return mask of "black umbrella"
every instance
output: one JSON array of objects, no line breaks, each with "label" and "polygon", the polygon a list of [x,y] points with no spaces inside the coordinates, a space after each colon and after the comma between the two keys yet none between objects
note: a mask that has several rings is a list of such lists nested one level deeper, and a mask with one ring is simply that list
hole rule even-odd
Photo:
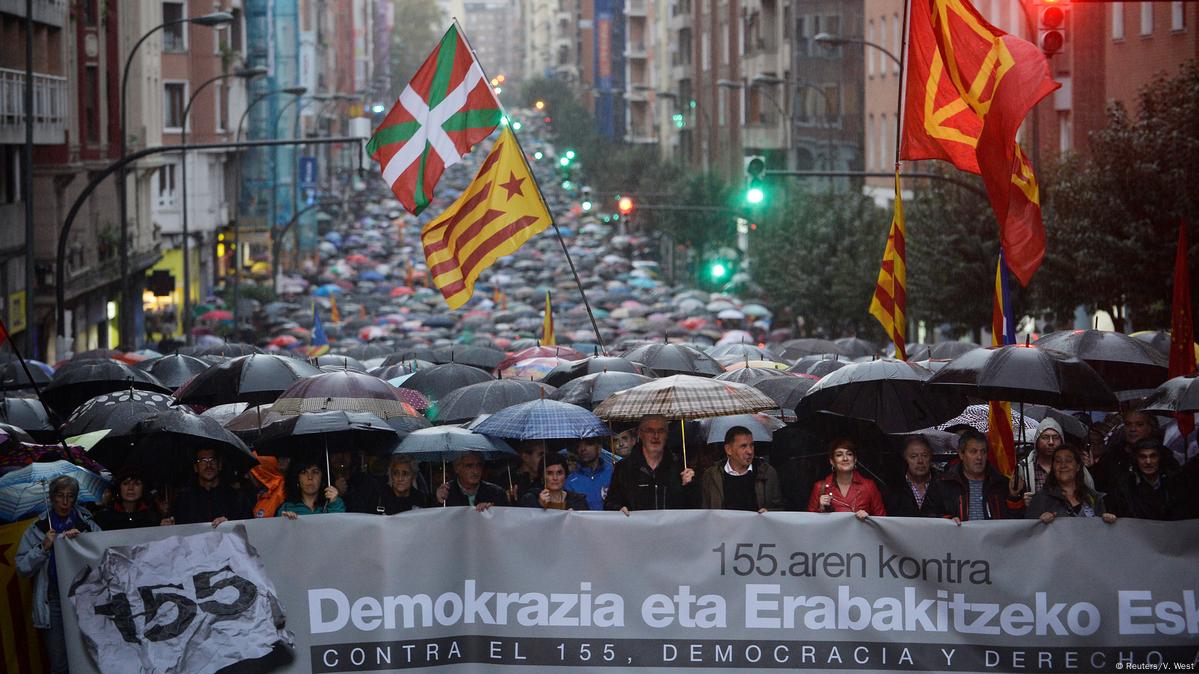
[{"label": "black umbrella", "polygon": [[777,403],[782,410],[795,410],[801,399],[817,382],[816,377],[804,376],[794,376],[765,379],[753,385]]},{"label": "black umbrella", "polygon": [[794,373],[814,375],[818,379],[849,364],[850,360],[841,360],[840,356],[823,354],[801,357],[788,371]]},{"label": "black umbrella", "polygon": [[797,415],[811,419],[821,412],[874,423],[884,433],[903,433],[931,427],[957,416],[967,406],[964,397],[950,392],[932,392],[924,384],[932,375],[931,371],[906,361],[884,358],[866,362],[850,364],[824,377],[804,395],[796,409]]},{"label": "black umbrella", "polygon": [[615,371],[590,374],[573,379],[562,385],[552,396],[554,400],[573,404],[591,410],[606,400],[614,393],[632,388],[648,382],[653,381],[653,377],[636,373]]},{"label": "black umbrella", "polygon": [[361,361],[387,357],[393,353],[392,349],[382,345],[376,344],[366,344],[352,347],[343,351],[339,350],[335,355],[343,355]]},{"label": "black umbrella", "polygon": [[509,356],[502,351],[485,347],[469,346],[458,346],[441,347],[433,351],[435,357],[434,362],[439,364],[450,363],[458,363],[472,366],[489,371],[493,370]]},{"label": "black umbrella", "polygon": [[400,388],[407,388],[421,392],[432,401],[438,401],[454,390],[473,384],[493,380],[493,376],[481,369],[467,365],[455,363],[449,363],[418,370],[414,374],[401,384]]},{"label": "black umbrella", "polygon": [[177,389],[195,376],[207,370],[212,364],[193,356],[177,354],[173,354],[158,358],[150,359],[137,364],[134,367],[150,373],[166,386],[172,389]]},{"label": "black umbrella", "polygon": [[386,420],[385,423],[393,429],[401,440],[405,438],[414,431],[431,427],[432,423],[428,421],[425,417],[403,416],[398,416]]},{"label": "black umbrella", "polygon": [[846,355],[839,345],[829,340],[810,338],[800,338],[786,341],[775,347],[780,356],[789,360],[794,360],[804,356],[820,354],[835,354]]},{"label": "black umbrella", "polygon": [[573,380],[587,375],[608,372],[619,372],[632,373],[652,377],[656,376],[651,369],[641,364],[623,357],[593,356],[581,360],[560,364],[548,373],[541,381],[546,384],[557,387],[561,387]]},{"label": "black umbrella", "polygon": [[253,345],[242,343],[227,343],[204,348],[199,350],[195,355],[202,356],[219,356],[231,358],[235,358],[243,356],[266,353],[261,349]]},{"label": "black umbrella", "polygon": [[245,442],[252,445],[258,438],[265,427],[270,424],[292,416],[291,414],[283,414],[271,411],[271,404],[266,404],[255,406],[249,406],[233,418],[221,423],[224,427],[232,432]]},{"label": "black umbrella", "polygon": [[499,379],[472,384],[450,392],[439,401],[436,418],[437,424],[457,423],[468,421],[481,414],[491,414],[516,404],[553,396],[557,388],[541,383],[515,379]]},{"label": "black umbrella", "polygon": [[951,361],[929,380],[928,385],[935,390],[948,390],[984,400],[996,400],[1050,405],[1058,408],[1092,410],[1113,410],[1118,408],[1117,399],[1099,375],[1083,361],[1048,350],[1020,345],[1011,345],[971,351]]},{"label": "black umbrella", "polygon": [[845,337],[833,341],[840,349],[844,353],[851,358],[867,357],[877,355],[878,351],[877,346],[872,343],[862,339],[854,337]]},{"label": "black umbrella", "polygon": [[384,359],[381,366],[388,366],[415,361],[422,361],[433,363],[437,362],[437,355],[433,349],[425,348],[412,348],[400,352],[390,353]]},{"label": "black umbrella", "polygon": [[198,415],[177,407],[160,413],[139,423],[134,432],[139,438],[127,460],[129,464],[139,466],[153,479],[165,483],[173,483],[186,479],[192,474],[195,452],[201,449],[216,449],[226,468],[238,471],[247,470],[258,463],[242,441],[212,418]]},{"label": "black umbrella", "polygon": [[982,348],[981,346],[973,342],[953,341],[943,341],[929,346],[927,355],[919,357],[909,353],[909,360],[927,360],[931,359],[940,360],[951,360],[971,351]]},{"label": "black umbrella", "polygon": [[1140,411],[1150,413],[1171,415],[1175,413],[1182,413],[1199,411],[1199,379],[1194,375],[1173,377],[1155,389],[1148,397]]},{"label": "black umbrella", "polygon": [[625,355],[627,359],[641,363],[652,369],[661,377],[683,374],[699,376],[714,377],[724,372],[724,368],[712,357],[694,348],[682,345],[655,343],[637,348]]},{"label": "black umbrella", "polygon": [[61,368],[55,374],[50,383],[43,391],[43,398],[61,417],[67,417],[81,404],[96,396],[111,392],[130,389],[170,393],[170,389],[146,372],[112,360],[89,360]]},{"label": "black umbrella", "polygon": [[1049,349],[1082,360],[1092,367],[1114,392],[1131,392],[1121,398],[1143,397],[1148,391],[1165,382],[1168,377],[1168,359],[1149,344],[1117,332],[1093,330],[1067,330],[1050,333],[1039,338],[1034,344],[1038,348]]},{"label": "black umbrella", "polygon": [[320,370],[304,361],[271,354],[257,354],[235,358],[210,368],[196,377],[178,391],[176,396],[179,403],[211,406],[235,402],[244,402],[254,405],[271,403],[298,380],[320,374]]},{"label": "black umbrella", "polygon": [[787,372],[769,368],[758,368],[745,367],[725,372],[715,378],[715,380],[736,382],[753,386],[760,382],[777,378],[795,378],[795,375],[789,374]]},{"label": "black umbrella", "polygon": [[171,396],[160,393],[135,390],[123,390],[96,396],[78,407],[62,427],[63,435],[67,437],[103,430],[109,431],[89,452],[90,457],[114,471],[125,464],[128,455],[137,439],[137,429],[139,424],[171,408],[175,401]]},{"label": "black umbrella", "polygon": [[59,437],[56,426],[51,420],[48,412],[41,402],[35,398],[4,398],[0,403],[0,422],[18,427],[30,434],[39,443],[50,443],[58,441]]},{"label": "black umbrella", "polygon": [[380,453],[389,451],[397,445],[400,439],[395,430],[376,415],[368,413],[337,411],[304,413],[273,422],[265,427],[255,443],[255,449],[260,455],[275,456],[294,456],[300,454],[347,450]]},{"label": "black umbrella", "polygon": [[250,407],[248,403],[240,402],[223,404],[208,408],[201,413],[202,416],[210,417],[215,419],[228,429],[228,423],[241,414]]},{"label": "black umbrella", "polygon": [[18,442],[31,443],[35,442],[32,436],[22,429],[17,426],[0,422],[0,434],[7,435],[10,439]]},{"label": "black umbrella", "polygon": [[721,361],[728,357],[734,360],[762,360],[774,362],[784,362],[781,358],[766,348],[752,344],[738,342],[714,346],[706,350],[706,354]]},{"label": "black umbrella", "polygon": [[327,354],[314,359],[314,364],[320,368],[329,367],[345,370],[353,370],[366,373],[367,369],[363,363],[357,359],[349,356]]},{"label": "black umbrella", "polygon": [[0,390],[32,389],[35,383],[38,387],[44,387],[51,382],[51,375],[36,364],[26,363],[28,375],[20,360],[14,357],[10,357],[0,364]]}]

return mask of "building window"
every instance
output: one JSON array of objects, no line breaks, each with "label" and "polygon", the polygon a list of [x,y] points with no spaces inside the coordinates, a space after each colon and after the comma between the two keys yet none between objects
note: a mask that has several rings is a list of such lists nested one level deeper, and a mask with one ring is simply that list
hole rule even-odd
[{"label": "building window", "polygon": [[157,205],[161,208],[173,208],[176,204],[176,164],[167,164],[162,166],[158,170],[158,178]]},{"label": "building window", "polygon": [[1111,7],[1112,17],[1111,36],[1113,40],[1123,40],[1125,36],[1124,19],[1124,2],[1112,2]]},{"label": "building window", "polygon": [[874,115],[872,113],[868,115],[866,128],[865,141],[865,159],[867,170],[874,170],[876,168],[876,163],[873,132],[875,125]]},{"label": "building window", "polygon": [[1185,16],[1185,11],[1184,2],[1171,2],[1171,31],[1182,31],[1186,29]]},{"label": "building window", "polygon": [[98,5],[100,0],[82,0],[80,4],[83,23],[84,27],[96,27],[99,22],[99,9]]},{"label": "building window", "polygon": [[880,114],[878,131],[879,135],[879,159],[880,167],[885,171],[891,159],[888,149],[887,118],[887,114]]},{"label": "building window", "polygon": [[[894,14],[892,20],[892,43],[891,52],[897,56],[902,54],[900,31],[900,19],[898,14]],[[900,67],[898,63],[892,63],[892,69],[894,74],[898,75]]]},{"label": "building window", "polygon": [[1154,4],[1151,2],[1140,2],[1140,34],[1143,36],[1148,36],[1152,34],[1154,28],[1153,23],[1153,16]]},{"label": "building window", "polygon": [[16,145],[2,145],[0,149],[0,203],[7,205],[19,202],[22,184],[20,172],[21,166],[21,147]]},{"label": "building window", "polygon": [[183,129],[183,115],[186,97],[186,82],[169,82],[164,84],[164,130],[178,132]]},{"label": "building window", "polygon": [[88,64],[85,68],[83,87],[83,121],[84,127],[83,131],[85,143],[97,145],[100,141],[100,116],[99,93],[100,84],[98,66]]},{"label": "building window", "polygon": [[162,5],[163,24],[168,24],[163,29],[163,51],[172,52],[181,52],[186,50],[186,29],[187,24],[182,22],[185,16],[184,2],[175,1],[164,1]]},{"label": "building window", "polygon": [[[878,50],[866,46],[866,77],[874,77],[874,52],[878,52]],[[876,42],[874,39],[874,19],[870,19],[866,24],[866,42]]]},{"label": "building window", "polygon": [[1059,131],[1059,151],[1064,154],[1071,149],[1072,143],[1072,126],[1070,114],[1068,110],[1058,111]]},{"label": "building window", "polygon": [[226,111],[224,107],[227,96],[225,93],[225,85],[218,82],[214,89],[215,102],[214,109],[215,122],[214,128],[217,133],[222,132],[226,130]]}]

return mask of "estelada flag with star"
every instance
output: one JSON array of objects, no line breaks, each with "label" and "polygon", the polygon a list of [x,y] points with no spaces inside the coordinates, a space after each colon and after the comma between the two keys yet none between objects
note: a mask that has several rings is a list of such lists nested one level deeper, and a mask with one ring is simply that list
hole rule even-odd
[{"label": "estelada flag with star", "polygon": [[1040,209],[1039,188],[1031,166],[1015,139],[1017,131],[1032,106],[1060,86],[1052,79],[1046,58],[1035,45],[999,30],[982,18],[968,0],[915,0],[911,7],[903,133],[900,158],[906,160],[938,159],[953,163],[958,169],[982,176],[1000,228],[1000,237],[1009,268],[1025,286],[1041,263],[1045,249],[1045,236]]},{"label": "estelada flag with star", "polygon": [[420,214],[432,200],[435,187],[447,167],[456,163],[478,143],[488,137],[500,123],[502,116],[501,106],[467,42],[460,26],[456,22],[447,31],[434,50],[415,74],[368,143],[367,151],[379,164],[384,179],[391,187],[397,198],[411,214]]},{"label": "estelada flag with star", "polygon": [[473,181],[454,203],[422,230],[421,238],[431,279],[451,308],[457,308],[469,301],[478,275],[497,259],[514,252],[527,240],[550,225],[551,219],[514,135],[508,126],[504,126],[495,145],[485,159]]}]

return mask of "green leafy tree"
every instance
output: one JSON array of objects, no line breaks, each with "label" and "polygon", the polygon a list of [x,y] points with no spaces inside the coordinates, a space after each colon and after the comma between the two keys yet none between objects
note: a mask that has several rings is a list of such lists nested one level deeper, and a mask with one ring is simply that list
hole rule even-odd
[{"label": "green leafy tree", "polygon": [[[1038,303],[1063,317],[1076,306],[1113,311],[1119,327],[1125,330],[1169,326],[1174,251],[1180,219],[1189,220],[1189,266],[1195,270],[1197,253],[1196,218],[1199,207],[1199,109],[1199,62],[1190,60],[1173,77],[1159,76],[1140,92],[1135,117],[1118,104],[1108,107],[1106,127],[1092,136],[1087,157],[1067,156],[1050,176],[1049,187],[1042,190],[1045,197],[1048,246],[1046,262],[1030,286]],[[1193,283],[1199,275],[1192,272]]]},{"label": "green leafy tree", "polygon": [[889,214],[858,192],[805,191],[801,188],[791,188],[783,192],[776,186],[768,186],[767,203],[771,204],[751,236],[750,247],[753,277],[778,315],[788,314],[803,318],[807,334],[831,336],[858,335],[881,342],[885,339],[880,326],[867,312],[886,239]]},{"label": "green leafy tree", "polygon": [[446,28],[446,18],[438,4],[427,0],[392,0],[395,8],[395,27],[392,37],[391,60],[392,92],[397,95],[401,92],[423,62],[432,51]]}]

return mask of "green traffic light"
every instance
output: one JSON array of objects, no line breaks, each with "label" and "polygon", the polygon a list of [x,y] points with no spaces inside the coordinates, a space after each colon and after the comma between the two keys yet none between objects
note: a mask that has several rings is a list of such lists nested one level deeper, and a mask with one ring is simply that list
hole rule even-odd
[{"label": "green traffic light", "polygon": [[593,206],[592,201],[586,200],[581,203],[582,210],[586,212],[591,210]]},{"label": "green traffic light", "polygon": [[514,121],[511,125],[514,131],[519,131],[522,127],[522,123],[518,121]]},{"label": "green traffic light", "polygon": [[575,158],[576,154],[574,150],[570,149],[569,149],[565,152],[565,156],[568,160],[572,160]]},{"label": "green traffic light", "polygon": [[562,189],[569,191],[573,190],[573,183],[569,180],[564,180],[561,185]]},{"label": "green traffic light", "polygon": [[750,187],[746,194],[746,201],[750,204],[759,204],[763,202],[765,198],[765,195],[761,187]]},{"label": "green traffic light", "polygon": [[537,160],[541,160],[544,156],[542,152],[537,150],[534,154],[534,159]]},{"label": "green traffic light", "polygon": [[564,156],[559,159],[559,162],[560,166],[565,167],[569,165],[571,160],[568,157]]},{"label": "green traffic light", "polygon": [[728,274],[728,269],[723,262],[713,262],[710,267],[710,272],[713,279],[718,280],[723,278]]}]

